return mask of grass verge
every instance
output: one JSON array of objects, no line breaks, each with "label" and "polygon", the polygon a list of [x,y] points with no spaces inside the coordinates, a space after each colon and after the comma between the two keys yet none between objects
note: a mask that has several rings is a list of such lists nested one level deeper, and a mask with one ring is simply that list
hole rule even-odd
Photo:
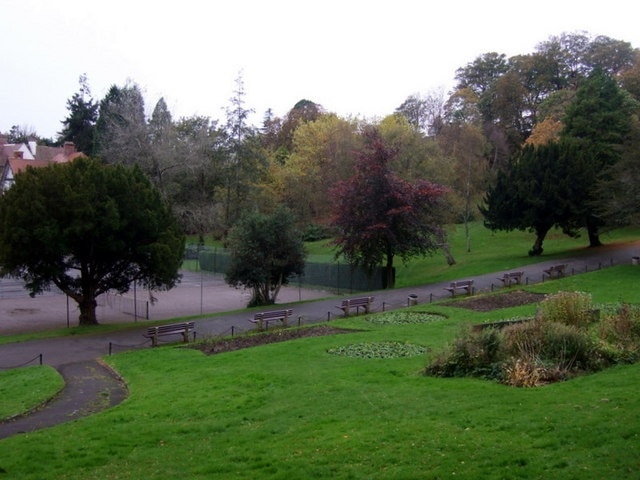
[{"label": "grass verge", "polygon": [[39,406],[57,394],[64,387],[64,381],[61,376],[53,367],[46,366],[28,366],[0,372],[0,419],[8,419],[29,411]]}]

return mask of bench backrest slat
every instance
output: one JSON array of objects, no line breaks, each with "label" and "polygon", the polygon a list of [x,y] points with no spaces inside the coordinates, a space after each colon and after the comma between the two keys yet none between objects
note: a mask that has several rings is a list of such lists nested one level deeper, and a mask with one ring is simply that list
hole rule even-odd
[{"label": "bench backrest slat", "polygon": [[147,328],[147,335],[155,335],[162,334],[170,332],[182,332],[186,330],[192,330],[194,327],[194,322],[183,322],[183,323],[164,325],[156,326]]},{"label": "bench backrest slat", "polygon": [[253,318],[257,320],[263,319],[261,320],[272,319],[283,318],[291,316],[293,313],[293,309],[287,309],[281,310],[264,312],[256,313]]},{"label": "bench backrest slat", "polygon": [[358,298],[348,299],[342,301],[341,304],[343,306],[354,306],[365,305],[369,304],[373,301],[373,297],[362,297]]}]

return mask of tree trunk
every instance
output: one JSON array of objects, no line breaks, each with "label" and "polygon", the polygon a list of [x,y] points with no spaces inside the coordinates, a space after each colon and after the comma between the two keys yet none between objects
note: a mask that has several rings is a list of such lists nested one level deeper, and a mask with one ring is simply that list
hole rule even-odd
[{"label": "tree trunk", "polygon": [[80,311],[79,320],[79,326],[89,326],[98,325],[96,314],[97,303],[95,298],[86,296],[83,296],[76,300]]},{"label": "tree trunk", "polygon": [[[443,231],[441,231],[436,234],[437,241],[439,242],[439,246],[443,252],[445,256],[448,265],[451,266],[456,264],[455,259],[451,253],[450,248]],[[470,240],[468,232],[468,227],[466,224],[465,227],[467,234],[467,245],[468,247],[467,252],[470,252]]]},{"label": "tree trunk", "polygon": [[587,229],[589,241],[589,247],[595,247],[602,246],[602,242],[600,241],[599,234],[599,228],[596,220],[591,215],[587,219]]},{"label": "tree trunk", "polygon": [[271,304],[275,304],[280,290],[283,283],[283,274],[281,273],[280,272],[277,283],[274,288],[271,294],[270,298]]},{"label": "tree trunk", "polygon": [[387,263],[385,268],[386,270],[386,289],[390,289],[395,287],[395,278],[393,266],[393,255],[388,253],[387,256]]},{"label": "tree trunk", "polygon": [[535,227],[536,235],[536,239],[532,248],[529,252],[529,256],[538,256],[542,255],[543,251],[543,247],[542,246],[547,233],[550,228],[545,226],[543,227]]}]

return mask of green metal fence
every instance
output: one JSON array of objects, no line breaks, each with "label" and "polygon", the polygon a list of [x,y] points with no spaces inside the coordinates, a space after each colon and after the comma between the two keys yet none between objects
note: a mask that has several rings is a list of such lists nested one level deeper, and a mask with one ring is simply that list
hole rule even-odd
[{"label": "green metal fence", "polygon": [[[367,291],[378,290],[386,288],[386,272],[381,266],[370,273],[359,267],[353,267],[348,264],[306,262],[304,275],[290,279],[290,284],[295,284],[325,288],[338,292]],[[221,248],[202,248],[197,254],[201,270],[217,273],[226,273],[230,263],[230,257],[227,251]],[[193,251],[188,254],[193,256]]]}]

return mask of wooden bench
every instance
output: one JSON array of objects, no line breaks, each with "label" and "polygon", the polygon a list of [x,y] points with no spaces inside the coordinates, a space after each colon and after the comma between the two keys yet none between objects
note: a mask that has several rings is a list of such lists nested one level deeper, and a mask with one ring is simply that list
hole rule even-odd
[{"label": "wooden bench", "polygon": [[285,325],[286,327],[288,318],[293,315],[293,309],[282,309],[284,310],[279,310],[256,313],[253,318],[250,318],[249,321],[257,325],[259,330],[268,329],[269,322],[274,321],[281,321],[284,327]]},{"label": "wooden bench", "polygon": [[554,265],[548,268],[543,270],[543,279],[544,281],[544,276],[545,274],[549,277],[551,278],[555,276],[556,278],[564,276],[565,272],[566,269],[568,265],[566,264],[557,264],[559,265]]},{"label": "wooden bench", "polygon": [[343,300],[340,305],[335,306],[342,310],[345,316],[349,316],[351,309],[355,309],[357,314],[360,308],[363,308],[365,313],[370,313],[371,306],[375,297],[370,296],[368,297],[363,297]]},{"label": "wooden bench", "polygon": [[189,333],[194,330],[194,322],[184,322],[180,323],[150,327],[147,328],[147,332],[143,336],[152,340],[152,346],[157,346],[158,342],[158,337],[162,336],[179,334],[183,335],[183,340],[186,344],[189,340]]},{"label": "wooden bench", "polygon": [[498,278],[498,280],[502,281],[505,287],[509,287],[514,284],[520,285],[522,281],[522,277],[525,272],[519,271],[517,272],[506,272],[503,276]]},{"label": "wooden bench", "polygon": [[466,290],[467,294],[471,294],[473,291],[473,280],[461,280],[459,281],[455,281],[450,283],[449,287],[444,287],[446,291],[447,289],[454,297],[457,290]]}]

